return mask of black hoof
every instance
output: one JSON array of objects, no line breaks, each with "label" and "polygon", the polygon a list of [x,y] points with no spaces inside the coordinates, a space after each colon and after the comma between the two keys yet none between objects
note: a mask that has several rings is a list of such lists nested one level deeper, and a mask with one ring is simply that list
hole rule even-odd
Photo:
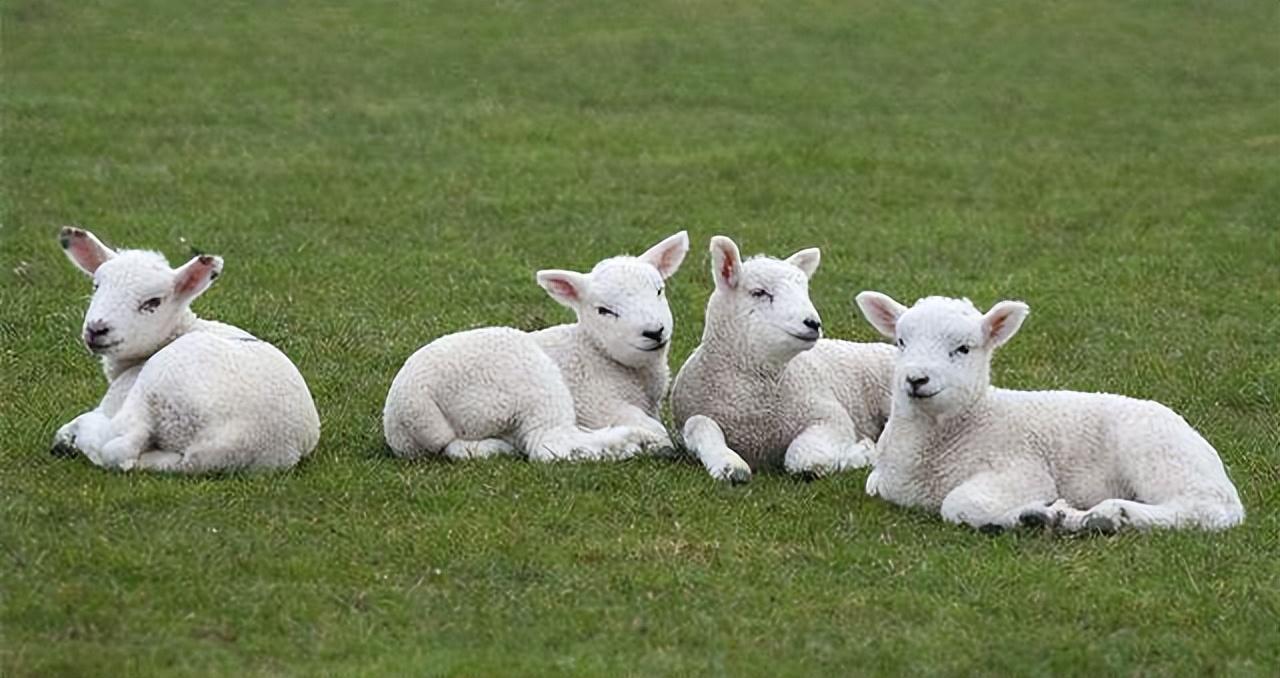
[{"label": "black hoof", "polygon": [[997,535],[1003,532],[1004,528],[997,524],[985,524],[978,528],[979,532],[989,535]]},{"label": "black hoof", "polygon": [[1026,511],[1019,515],[1019,521],[1022,526],[1032,528],[1041,528],[1050,526],[1052,524],[1050,519],[1045,513],[1037,511]]},{"label": "black hoof", "polygon": [[1113,520],[1107,517],[1099,515],[1088,516],[1083,524],[1086,531],[1103,534],[1114,534],[1117,530],[1117,525]]},{"label": "black hoof", "polygon": [[751,479],[751,472],[747,470],[738,468],[730,472],[728,479],[731,484],[736,486],[737,485],[747,484]]},{"label": "black hoof", "polygon": [[62,458],[72,458],[78,455],[78,451],[74,447],[66,443],[60,442],[52,446],[49,451],[52,456]]}]

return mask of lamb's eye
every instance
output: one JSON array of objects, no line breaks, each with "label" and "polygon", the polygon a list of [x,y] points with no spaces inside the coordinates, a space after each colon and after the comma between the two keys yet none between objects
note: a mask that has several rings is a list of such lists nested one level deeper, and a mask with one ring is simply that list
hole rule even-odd
[{"label": "lamb's eye", "polygon": [[954,350],[954,353],[962,355],[969,353],[970,349],[967,345],[961,345]]},{"label": "lamb's eye", "polygon": [[150,313],[155,311],[159,307],[162,302],[162,297],[153,297],[145,301],[139,306],[138,311],[142,313]]},{"label": "lamb's eye", "polygon": [[601,306],[597,307],[598,315],[604,316],[617,317],[618,315],[614,310]]},{"label": "lamb's eye", "polygon": [[93,290],[96,292],[99,288],[99,283],[95,281],[93,284]]},{"label": "lamb's eye", "polygon": [[750,296],[757,299],[766,298],[771,301],[773,300],[773,295],[766,290],[761,288],[757,288],[750,291]]},{"label": "lamb's eye", "polygon": [[902,338],[898,338],[896,342],[897,346],[901,349],[905,349],[905,342]]},{"label": "lamb's eye", "polygon": [[663,294],[664,290],[665,289],[660,287],[657,291],[657,296],[661,297]]}]

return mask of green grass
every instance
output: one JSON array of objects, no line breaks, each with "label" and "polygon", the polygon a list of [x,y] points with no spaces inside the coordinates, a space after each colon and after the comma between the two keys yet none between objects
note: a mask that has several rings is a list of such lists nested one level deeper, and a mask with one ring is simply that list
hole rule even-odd
[{"label": "green grass", "polygon": [[[1280,670],[1280,321],[1280,7],[1273,2],[621,2],[221,3],[10,0],[3,6],[0,269],[0,675],[716,675],[971,674],[1276,675]],[[996,381],[1007,386],[1111,391],[1158,399],[1177,409],[1218,447],[1250,513],[1244,526],[1223,534],[1158,534],[1069,539],[1027,533],[987,537],[863,496],[864,471],[813,483],[760,475],[746,488],[717,487],[698,466],[645,460],[613,465],[541,466],[515,461],[404,464],[383,454],[379,411],[402,360],[433,336],[479,325],[545,326],[568,318],[531,280],[537,267],[588,267],[601,257],[642,248],[685,227],[695,249],[669,289],[677,324],[673,370],[696,345],[709,286],[707,238],[730,233],[752,254],[822,246],[825,261],[811,289],[831,336],[876,341],[850,300],[869,287],[906,299],[933,293],[1028,300],[1033,316],[996,361]],[[114,244],[162,249],[175,264],[196,248],[226,256],[226,275],[196,305],[201,314],[240,325],[282,346],[308,378],[325,424],[315,456],[290,474],[187,479],[112,474],[46,455],[55,427],[96,403],[103,377],[76,340],[89,286],[57,250],[54,233],[65,222],[89,226]]]}]

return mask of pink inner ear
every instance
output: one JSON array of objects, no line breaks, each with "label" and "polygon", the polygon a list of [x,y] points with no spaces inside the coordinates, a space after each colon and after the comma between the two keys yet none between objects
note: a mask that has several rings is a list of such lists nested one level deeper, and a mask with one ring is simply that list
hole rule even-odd
[{"label": "pink inner ear", "polygon": [[76,262],[87,272],[92,273],[108,259],[105,253],[86,236],[72,237],[68,250]]},{"label": "pink inner ear", "polygon": [[730,281],[735,269],[735,263],[732,257],[725,253],[721,265],[720,276],[726,283]]},{"label": "pink inner ear", "polygon": [[577,301],[579,297],[576,287],[566,280],[558,278],[553,278],[547,280],[552,292],[558,296]]},{"label": "pink inner ear", "polygon": [[192,265],[185,271],[180,279],[176,288],[177,295],[185,295],[191,293],[197,290],[204,281],[212,268],[212,261],[206,264],[203,260],[199,260],[198,262]]}]

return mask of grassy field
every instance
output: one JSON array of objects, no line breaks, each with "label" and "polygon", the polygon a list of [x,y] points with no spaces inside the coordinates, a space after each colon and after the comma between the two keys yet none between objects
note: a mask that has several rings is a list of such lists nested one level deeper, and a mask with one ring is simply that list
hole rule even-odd
[{"label": "grassy field", "polygon": [[[1277,675],[1280,671],[1280,75],[1280,6],[1273,2],[520,2],[345,3],[11,0],[2,7],[0,289],[0,675],[821,675],[878,674]],[[545,326],[569,319],[532,281],[537,267],[586,268],[607,255],[639,251],[675,230],[689,229],[695,248],[669,289],[676,320],[673,371],[696,345],[709,288],[707,238],[729,233],[750,253],[824,248],[812,294],[831,336],[878,341],[850,300],[867,287],[908,299],[933,293],[1028,300],[1033,315],[995,364],[998,384],[1110,391],[1161,400],[1181,412],[1219,448],[1250,514],[1244,526],[1223,534],[1156,534],[1066,539],[1033,532],[987,537],[863,496],[864,471],[809,483],[764,474],[743,488],[717,487],[697,465],[641,460],[614,465],[542,466],[511,460],[465,464],[395,462],[384,454],[379,413],[393,374],[414,348],[443,333],[481,325]],[[175,264],[196,249],[225,255],[227,272],[197,304],[199,313],[242,326],[285,349],[309,380],[325,425],[316,455],[290,474],[189,479],[112,474],[46,454],[55,427],[96,403],[105,384],[77,340],[89,283],[64,260],[53,236],[67,222],[90,227],[114,244],[163,250]]]}]

